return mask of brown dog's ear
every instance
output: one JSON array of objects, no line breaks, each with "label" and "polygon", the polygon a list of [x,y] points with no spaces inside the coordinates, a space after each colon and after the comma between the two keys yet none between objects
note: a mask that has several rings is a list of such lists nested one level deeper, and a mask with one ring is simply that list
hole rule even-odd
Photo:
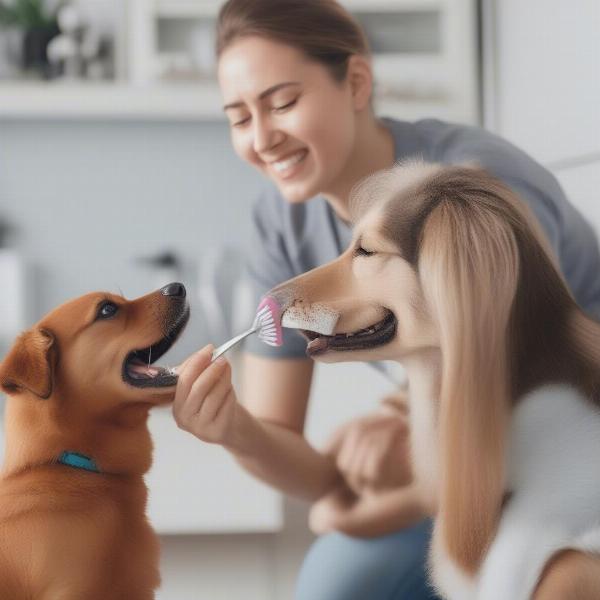
[{"label": "brown dog's ear", "polygon": [[52,393],[54,381],[54,372],[57,354],[54,335],[49,331],[42,329],[31,329],[20,335],[4,360],[0,365],[0,385],[7,394],[14,394],[23,391],[29,391],[41,398],[48,399]]}]

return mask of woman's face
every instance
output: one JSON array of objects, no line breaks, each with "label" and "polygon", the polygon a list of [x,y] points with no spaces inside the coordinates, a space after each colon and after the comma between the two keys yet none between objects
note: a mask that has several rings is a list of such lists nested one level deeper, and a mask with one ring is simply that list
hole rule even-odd
[{"label": "woman's face", "polygon": [[290,46],[256,36],[239,39],[224,51],[219,61],[218,76],[235,151],[243,159],[258,169],[274,182],[289,202],[302,202],[319,193],[335,190],[344,174],[344,168],[352,152],[355,137],[356,117],[351,87],[347,81],[338,82],[333,79],[326,67],[309,59],[300,51]]}]

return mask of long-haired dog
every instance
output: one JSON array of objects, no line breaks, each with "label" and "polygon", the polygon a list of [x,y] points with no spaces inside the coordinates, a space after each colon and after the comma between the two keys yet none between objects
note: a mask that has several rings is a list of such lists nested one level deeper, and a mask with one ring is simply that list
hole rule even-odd
[{"label": "long-haired dog", "polygon": [[147,492],[143,477],[151,465],[152,443],[147,425],[148,409],[173,400],[177,378],[171,371],[151,364],[171,347],[188,320],[189,312],[184,285],[174,283],[132,302],[114,294],[92,293],[63,304],[19,337],[0,366],[0,384],[8,396],[5,414],[6,453],[0,480],[0,599],[6,600],[151,600],[159,583],[159,543],[145,515]]},{"label": "long-haired dog", "polygon": [[585,600],[600,597],[600,325],[582,312],[567,289],[541,230],[521,200],[506,186],[476,166],[445,166],[415,162],[372,176],[357,188],[351,206],[355,234],[350,248],[336,260],[281,285],[271,292],[283,306],[285,323],[305,331],[308,355],[323,362],[390,359],[404,363],[409,380],[412,458],[416,481],[436,514],[430,556],[432,579],[440,593],[451,600],[523,600],[529,597]]}]

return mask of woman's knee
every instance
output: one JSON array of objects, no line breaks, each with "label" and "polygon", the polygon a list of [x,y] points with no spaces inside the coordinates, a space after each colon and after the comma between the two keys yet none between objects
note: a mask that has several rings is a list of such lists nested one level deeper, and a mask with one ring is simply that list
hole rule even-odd
[{"label": "woman's knee", "polygon": [[338,533],[328,534],[316,540],[306,556],[299,575],[296,591],[296,600],[384,600],[428,600],[435,598],[427,584],[425,563],[431,529],[428,521],[411,528],[378,538],[355,538]]}]

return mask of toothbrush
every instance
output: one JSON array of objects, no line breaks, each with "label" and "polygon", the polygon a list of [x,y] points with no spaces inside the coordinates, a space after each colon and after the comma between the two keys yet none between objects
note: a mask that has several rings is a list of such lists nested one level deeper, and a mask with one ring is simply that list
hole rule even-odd
[{"label": "toothbrush", "polygon": [[264,342],[269,345],[277,347],[282,345],[281,309],[277,301],[271,296],[266,296],[259,304],[255,318],[251,328],[228,341],[214,350],[212,356],[212,362],[242,340],[253,333],[258,333],[258,337]]}]

